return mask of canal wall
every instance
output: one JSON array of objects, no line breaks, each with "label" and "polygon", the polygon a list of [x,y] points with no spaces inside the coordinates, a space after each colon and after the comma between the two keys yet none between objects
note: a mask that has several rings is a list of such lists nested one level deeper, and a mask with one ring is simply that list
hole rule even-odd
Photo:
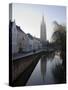
[{"label": "canal wall", "polygon": [[36,59],[39,54],[34,54],[36,55],[27,56],[29,57],[22,58],[18,60],[14,60],[12,64],[12,82],[15,82],[17,78],[22,74],[20,73],[24,73],[24,71],[26,71],[29,66],[30,68],[30,64],[31,65],[36,62],[34,61],[36,60],[35,57]]}]

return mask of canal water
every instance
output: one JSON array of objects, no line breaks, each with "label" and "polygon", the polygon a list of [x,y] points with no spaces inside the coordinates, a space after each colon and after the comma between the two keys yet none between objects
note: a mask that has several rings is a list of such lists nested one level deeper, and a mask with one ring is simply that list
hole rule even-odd
[{"label": "canal water", "polygon": [[62,60],[59,55],[59,53],[51,53],[49,54],[45,55],[47,54],[42,55],[37,64],[31,75],[26,84],[26,86],[33,85],[42,85],[51,84],[55,84],[56,82],[56,77],[54,76],[53,69],[55,72],[55,69],[57,65],[61,65],[62,64]]}]

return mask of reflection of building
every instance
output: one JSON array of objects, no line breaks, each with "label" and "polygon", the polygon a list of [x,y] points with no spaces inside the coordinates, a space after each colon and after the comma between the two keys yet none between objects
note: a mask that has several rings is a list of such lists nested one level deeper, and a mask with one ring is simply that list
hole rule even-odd
[{"label": "reflection of building", "polygon": [[41,37],[41,42],[44,43],[46,42],[46,26],[44,20],[44,16],[42,17],[41,30],[41,35],[40,39]]},{"label": "reflection of building", "polygon": [[46,62],[47,64],[46,56],[42,56],[41,61],[41,74],[44,82],[45,78],[44,80],[45,77],[46,71]]}]

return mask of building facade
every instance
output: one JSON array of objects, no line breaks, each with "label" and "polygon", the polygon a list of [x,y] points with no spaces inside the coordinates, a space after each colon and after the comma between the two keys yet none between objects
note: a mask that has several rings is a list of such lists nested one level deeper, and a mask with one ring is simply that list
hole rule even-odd
[{"label": "building facade", "polygon": [[13,24],[11,26],[11,30],[10,28],[12,35],[11,33],[12,37],[11,35],[12,41],[12,55],[18,53],[27,52],[28,50],[28,43],[29,39],[28,41],[28,36],[22,31],[20,27],[16,25],[15,21],[10,23]]},{"label": "building facade", "polygon": [[33,43],[33,48],[34,50],[38,50],[41,49],[42,45],[40,39],[35,37],[34,36]]},{"label": "building facade", "polygon": [[15,22],[16,21],[12,22],[12,31],[11,29],[12,35],[12,54],[17,53],[18,52],[17,41],[17,30]]},{"label": "building facade", "polygon": [[34,51],[41,49],[42,45],[40,39],[32,36],[33,35],[28,34],[29,40],[29,45],[28,43],[29,47],[28,47],[30,51],[36,50]]},{"label": "building facade", "polygon": [[32,36],[33,35],[27,34],[20,28],[20,27],[16,25],[15,21],[13,22],[12,23],[11,29],[12,37],[11,35],[12,39],[12,44],[11,42],[12,46],[12,55],[19,53],[23,53],[32,52],[34,49],[35,51],[41,49],[41,45],[42,47],[40,39]]},{"label": "building facade", "polygon": [[28,47],[28,39],[27,35],[23,32],[19,26],[15,26],[17,27],[17,43],[18,51],[19,53],[26,52]]}]

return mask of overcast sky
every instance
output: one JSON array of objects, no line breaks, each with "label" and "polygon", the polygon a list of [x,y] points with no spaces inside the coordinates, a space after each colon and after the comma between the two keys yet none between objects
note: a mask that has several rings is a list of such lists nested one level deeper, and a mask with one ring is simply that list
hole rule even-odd
[{"label": "overcast sky", "polygon": [[53,32],[53,26],[52,22],[55,21],[57,21],[60,25],[62,23],[66,23],[66,7],[62,6],[56,6],[42,5],[27,4],[23,4],[21,3],[19,4],[13,4],[12,7],[12,20],[15,20],[16,24],[21,27],[21,28],[25,33],[29,33],[33,35],[33,36],[40,37],[40,28],[42,17],[43,14],[44,16],[46,26],[47,38],[49,41]]}]

